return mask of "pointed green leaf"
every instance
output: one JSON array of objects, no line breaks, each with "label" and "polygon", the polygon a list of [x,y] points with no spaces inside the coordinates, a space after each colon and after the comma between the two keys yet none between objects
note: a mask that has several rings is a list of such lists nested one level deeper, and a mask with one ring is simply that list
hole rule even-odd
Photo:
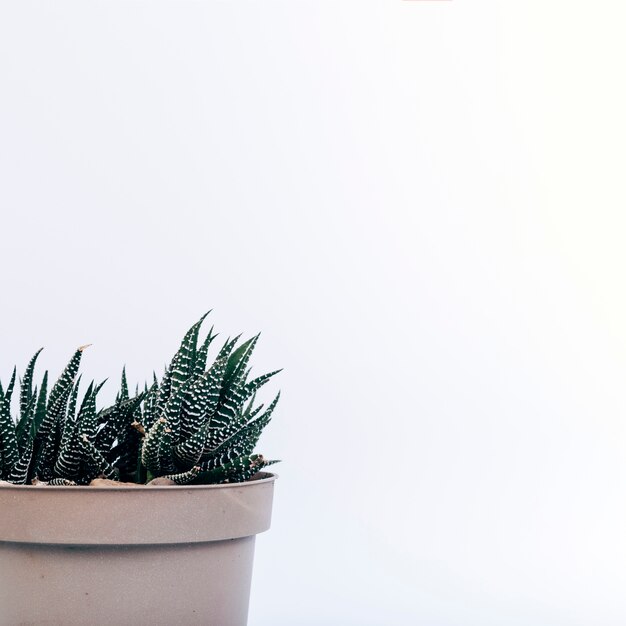
[{"label": "pointed green leaf", "polygon": [[201,427],[189,438],[174,446],[174,455],[177,461],[182,467],[187,468],[196,465],[199,460],[206,445],[207,433],[206,427]]},{"label": "pointed green leaf", "polygon": [[21,380],[20,391],[20,416],[23,420],[27,413],[27,408],[31,401],[33,394],[33,389],[32,391],[34,371],[37,359],[43,348],[40,348],[34,355],[29,362],[26,368],[23,379]]},{"label": "pointed green leaf", "polygon": [[193,482],[200,484],[210,484],[234,482],[242,482],[248,480],[263,468],[279,461],[266,461],[263,456],[256,454],[238,458],[229,463],[215,469],[201,472]]},{"label": "pointed green leaf", "polygon": [[213,469],[229,462],[238,457],[247,456],[252,454],[263,430],[269,422],[280,397],[280,391],[267,409],[258,419],[247,424],[242,428],[230,436],[214,449],[206,450],[202,457],[202,461],[206,462],[206,469]]},{"label": "pointed green leaf", "polygon": [[47,394],[48,372],[47,370],[44,374],[35,409],[35,414],[32,426],[32,432],[34,436],[37,432],[41,424],[45,417],[47,408]]},{"label": "pointed green leaf", "polygon": [[153,475],[156,476],[160,474],[159,451],[161,443],[161,439],[167,426],[167,421],[163,418],[159,418],[150,429],[147,433],[143,441],[141,452],[142,465]]},{"label": "pointed green leaf", "polygon": [[49,486],[76,486],[77,484],[76,482],[63,478],[53,478],[45,483]]},{"label": "pointed green leaf", "polygon": [[198,376],[202,375],[205,371],[207,360],[209,347],[217,335],[213,333],[213,326],[201,346],[196,353],[193,369],[193,373]]},{"label": "pointed green leaf", "polygon": [[224,379],[225,386],[229,385],[237,380],[245,370],[259,337],[259,333],[257,335],[246,341],[230,355],[226,368]]},{"label": "pointed green leaf", "polygon": [[122,372],[121,381],[120,396],[120,400],[123,401],[129,399],[128,382],[127,384],[126,369],[124,365]]},{"label": "pointed green leaf", "polygon": [[80,346],[75,352],[61,375],[51,390],[49,400],[48,402],[49,406],[54,406],[58,399],[67,393],[67,390],[73,386],[75,377],[77,375],[83,351],[88,346]]},{"label": "pointed green leaf", "polygon": [[180,473],[176,474],[168,474],[163,477],[171,480],[175,483],[179,485],[183,485],[188,484],[194,481],[197,477],[200,472],[200,467],[196,466],[185,472]]},{"label": "pointed green leaf", "polygon": [[2,462],[1,475],[4,480],[10,474],[19,459],[19,452],[16,434],[15,425],[10,413],[10,407],[5,395],[0,392],[0,447],[2,450]]},{"label": "pointed green leaf", "polygon": [[34,440],[30,438],[25,448],[18,461],[13,468],[7,479],[10,483],[22,485],[26,484],[29,467],[32,459]]},{"label": "pointed green leaf", "polygon": [[10,381],[5,392],[5,397],[10,407],[13,392],[15,387],[16,377],[16,367],[14,367]]},{"label": "pointed green leaf", "polygon": [[101,453],[90,440],[89,436],[85,433],[82,433],[80,437],[83,458],[92,462],[95,467],[95,473],[100,474],[109,479],[117,480],[119,476],[118,470],[110,464],[108,462]]}]

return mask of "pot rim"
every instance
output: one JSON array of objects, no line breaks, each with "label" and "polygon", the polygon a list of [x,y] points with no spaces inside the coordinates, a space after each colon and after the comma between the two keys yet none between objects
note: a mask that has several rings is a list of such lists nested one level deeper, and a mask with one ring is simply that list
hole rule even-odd
[{"label": "pot rim", "polygon": [[39,488],[31,486],[11,486],[0,489],[0,543],[33,544],[49,544],[83,546],[104,545],[115,546],[128,545],[191,544],[242,538],[263,532],[270,527],[275,474],[268,474],[251,481],[213,485],[193,485],[144,487],[100,487],[78,486]]},{"label": "pot rim", "polygon": [[22,491],[29,492],[42,490],[46,493],[59,492],[85,492],[89,493],[104,492],[128,492],[147,491],[152,492],[156,491],[190,490],[220,489],[251,486],[256,484],[274,482],[279,476],[278,474],[269,472],[258,472],[259,478],[253,478],[247,481],[215,484],[187,485],[160,485],[150,486],[138,483],[134,486],[112,486],[102,487],[85,485],[63,486],[54,486],[48,489],[34,485],[20,485],[0,484],[0,491],[11,491],[9,492]]}]

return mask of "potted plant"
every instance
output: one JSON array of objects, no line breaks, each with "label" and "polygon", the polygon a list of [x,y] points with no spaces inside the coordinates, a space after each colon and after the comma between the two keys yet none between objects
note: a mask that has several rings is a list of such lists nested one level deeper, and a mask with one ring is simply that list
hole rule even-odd
[{"label": "potted plant", "polygon": [[[207,366],[209,349],[216,337],[212,329],[203,341],[198,340],[204,316],[189,330],[161,379],[130,395],[125,370],[114,405],[97,410],[97,397],[104,383],[91,382],[81,394],[78,372],[84,346],[75,352],[61,376],[48,391],[48,372],[34,388],[34,370],[40,350],[31,358],[21,379],[17,396],[15,368],[6,389],[0,384],[0,619],[2,625],[199,625],[232,626],[246,624],[255,535],[270,528],[274,475],[261,471],[273,462],[253,451],[278,402],[280,393],[266,408],[255,403],[256,392],[278,372],[250,378],[249,360],[259,335],[238,345],[239,337],[225,341],[211,365]],[[12,418],[12,402],[20,407],[17,419]]]}]

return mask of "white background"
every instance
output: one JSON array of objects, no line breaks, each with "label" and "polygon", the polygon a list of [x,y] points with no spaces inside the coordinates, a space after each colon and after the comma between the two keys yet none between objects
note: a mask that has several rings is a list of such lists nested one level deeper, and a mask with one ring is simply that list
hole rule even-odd
[{"label": "white background", "polygon": [[281,459],[272,530],[258,538],[250,626],[491,626],[623,625],[626,621],[626,419],[625,163],[624,10],[621,1],[269,1],[0,1],[0,370],[3,380],[43,344],[42,365],[58,373],[76,345],[92,342],[83,370],[92,377],[116,376],[125,362],[132,380],[142,381],[170,357],[185,329],[207,309],[222,335],[262,331],[255,372],[285,366],[279,382],[284,398],[258,450]]}]

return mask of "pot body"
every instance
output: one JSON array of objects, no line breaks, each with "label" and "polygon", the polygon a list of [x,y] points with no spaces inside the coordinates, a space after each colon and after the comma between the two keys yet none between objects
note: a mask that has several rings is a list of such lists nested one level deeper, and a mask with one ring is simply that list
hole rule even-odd
[{"label": "pot body", "polygon": [[255,535],[269,528],[275,475],[262,474],[257,480],[229,485],[158,487],[0,487],[0,625],[5,626],[111,626],[245,626],[247,620]]}]

